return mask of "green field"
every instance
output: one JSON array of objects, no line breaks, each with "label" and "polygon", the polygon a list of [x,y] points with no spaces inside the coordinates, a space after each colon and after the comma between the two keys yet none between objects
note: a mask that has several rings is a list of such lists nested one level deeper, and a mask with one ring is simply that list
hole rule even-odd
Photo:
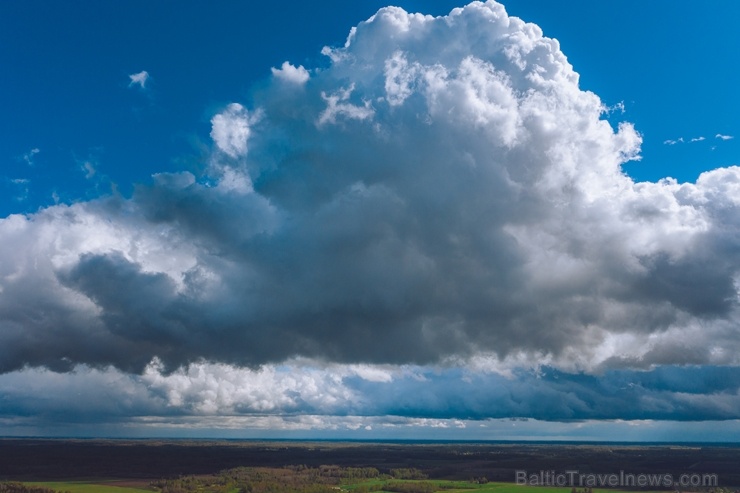
[{"label": "green field", "polygon": [[[518,485],[513,483],[493,482],[482,484],[467,481],[429,480],[394,480],[374,479],[360,482],[355,482],[341,485],[342,490],[350,492],[371,490],[375,493],[394,493],[381,489],[374,489],[389,483],[422,484],[433,484],[439,493],[571,493],[572,487],[555,487]],[[629,492],[615,489],[598,489],[594,488],[591,493],[636,493],[633,491]],[[639,493],[666,493],[664,492],[654,492],[643,491]],[[583,488],[576,489],[582,493]]]},{"label": "green field", "polygon": [[57,491],[67,491],[71,493],[150,493],[154,490],[138,488],[112,485],[104,481],[102,482],[72,481],[74,482],[23,482],[29,486],[36,486],[48,488]]},{"label": "green field", "polygon": [[[371,491],[379,493],[392,493],[381,488],[386,484],[396,484],[419,485],[424,483],[434,485],[437,491],[445,493],[570,493],[572,488],[564,487],[552,487],[524,486],[511,483],[502,483],[494,482],[483,484],[465,481],[431,480],[399,480],[374,479],[357,482],[345,483],[340,486],[338,492],[343,491],[351,492],[362,491]],[[29,486],[36,486],[48,488],[59,492],[66,491],[72,493],[151,493],[157,489],[147,489],[125,486],[119,486],[106,482],[80,481],[64,482],[59,481],[55,482],[23,482]],[[594,489],[592,493],[635,493],[609,489]],[[207,493],[209,489],[204,489],[202,493]],[[641,492],[645,493],[657,493],[655,492]]]},{"label": "green field", "polygon": [[[126,481],[118,479],[78,481],[24,482],[25,486],[46,488],[58,492],[83,493],[233,493],[244,491],[255,493],[572,493],[574,488],[522,485],[504,482],[487,482],[484,477],[467,480],[450,480],[430,479],[418,469],[393,469],[390,474],[381,474],[376,468],[341,468],[337,466],[322,466],[318,468],[309,468],[304,465],[280,468],[238,468],[222,471],[216,474],[196,475],[151,481]],[[635,493],[612,489],[595,489],[575,488],[576,493]],[[640,493],[660,493],[644,491]]]},{"label": "green field", "polygon": [[[570,493],[572,488],[564,487],[552,487],[524,486],[511,483],[500,483],[494,482],[483,484],[465,481],[431,480],[399,480],[373,479],[364,481],[341,484],[339,492],[372,491],[379,493],[392,493],[382,489],[383,485],[391,483],[396,484],[419,485],[424,483],[434,485],[439,492],[448,493]],[[72,481],[74,482],[23,482],[29,486],[39,486],[62,492],[67,491],[71,493],[151,493],[158,490],[113,485],[105,482]],[[592,493],[635,493],[608,489],[594,489]],[[207,493],[208,489],[204,489],[202,493]],[[641,492],[645,493],[657,493],[655,492]]]}]

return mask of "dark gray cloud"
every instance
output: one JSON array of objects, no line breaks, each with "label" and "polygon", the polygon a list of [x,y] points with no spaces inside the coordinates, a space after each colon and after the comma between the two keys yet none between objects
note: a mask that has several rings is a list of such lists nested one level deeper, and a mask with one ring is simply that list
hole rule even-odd
[{"label": "dark gray cloud", "polygon": [[[353,30],[344,47],[324,50],[332,61],[326,69],[310,71],[283,64],[248,108],[234,102],[212,119],[213,152],[199,177],[187,172],[155,175],[151,183],[139,186],[131,198],[110,197],[3,219],[0,273],[0,371],[8,372],[29,366],[68,371],[80,364],[142,373],[155,358],[169,371],[205,360],[253,368],[298,357],[339,363],[428,364],[492,356],[508,365],[533,361],[574,372],[662,364],[737,364],[738,188],[740,168],[725,168],[706,173],[695,183],[633,183],[619,165],[638,156],[641,137],[628,123],[614,129],[602,118],[605,109],[597,96],[578,88],[578,77],[555,41],[544,37],[537,27],[507,16],[501,4],[475,3],[436,20],[388,7]],[[555,411],[543,418],[601,417],[616,407],[596,380],[582,384],[575,393],[559,392],[555,381],[547,381]],[[533,414],[526,396],[506,395],[512,403],[523,401],[521,412]],[[495,403],[466,404],[471,416]],[[514,403],[500,413],[518,412]],[[612,400],[635,398],[624,392]]]}]

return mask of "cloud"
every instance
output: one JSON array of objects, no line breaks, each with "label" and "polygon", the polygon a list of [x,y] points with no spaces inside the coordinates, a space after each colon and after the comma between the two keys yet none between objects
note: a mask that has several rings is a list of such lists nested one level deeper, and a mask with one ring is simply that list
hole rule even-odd
[{"label": "cloud", "polygon": [[[98,370],[83,367],[72,373],[62,374],[41,370],[8,373],[0,377],[0,389],[7,398],[0,406],[0,413],[7,418],[34,415],[38,421],[62,421],[112,423],[128,421],[130,416],[150,417],[175,422],[185,417],[197,417],[215,427],[230,428],[230,418],[259,427],[259,419],[271,416],[306,417],[298,422],[270,420],[270,426],[286,429],[299,423],[305,429],[320,429],[330,423],[330,427],[356,429],[368,425],[376,427],[403,426],[413,423],[434,428],[475,426],[474,422],[513,417],[543,421],[629,420],[638,421],[650,420],[691,421],[739,419],[740,369],[723,367],[694,368],[667,366],[650,371],[612,370],[598,376],[567,373],[548,367],[517,371],[510,376],[451,368],[400,367],[388,368],[366,365],[327,365],[303,360],[251,370],[220,364],[196,363],[172,373],[165,373],[158,362],[148,365],[142,375],[135,376],[112,369]],[[383,372],[384,378],[368,378],[368,372]],[[347,417],[333,422],[328,416]],[[368,423],[362,417],[379,417]]]},{"label": "cloud", "polygon": [[271,68],[272,73],[275,78],[291,83],[298,84],[304,84],[309,80],[310,76],[307,70],[301,65],[297,67],[294,66],[287,61],[284,61],[280,69]]},{"label": "cloud", "polygon": [[130,80],[129,87],[136,85],[138,85],[141,89],[145,89],[150,76],[148,72],[144,70],[138,73],[133,74],[129,75]]},{"label": "cloud", "polygon": [[[674,145],[680,143],[684,143],[685,141],[682,136],[675,140],[669,139],[662,142],[667,145]],[[716,134],[715,138],[720,139],[724,141],[733,139],[733,136],[720,134]],[[703,136],[698,137],[692,138],[687,141],[693,143],[696,142],[701,142],[707,139]]]},{"label": "cloud", "polygon": [[[500,3],[474,3],[438,18],[387,7],[353,29],[343,47],[323,50],[330,59],[295,91],[284,81],[303,72],[283,64],[249,106],[233,102],[211,119],[214,148],[203,173],[158,173],[130,197],[112,196],[0,219],[0,372],[43,367],[65,372],[83,365],[100,370],[113,367],[148,379],[156,362],[160,398],[193,413],[239,405],[256,412],[372,412],[424,417],[531,415],[540,419],[635,417],[682,419],[733,417],[719,405],[735,406],[732,388],[719,397],[670,395],[663,408],[647,412],[656,392],[618,394],[629,402],[645,397],[640,412],[632,412],[609,397],[611,372],[653,369],[662,365],[738,366],[738,313],[740,167],[721,168],[702,174],[696,183],[632,182],[620,165],[640,157],[641,134],[628,122],[611,127],[599,97],[578,87],[579,78],[555,40],[543,36],[539,27],[508,16]],[[389,377],[385,367],[438,365],[462,372],[472,365],[485,373],[466,376],[500,401],[476,392],[447,412],[463,374],[450,370],[443,379],[421,370],[406,378]],[[272,380],[268,370],[298,357],[334,365],[331,375],[306,371],[295,377],[295,385],[313,386],[324,393],[294,395],[288,374]],[[225,388],[243,381],[244,401],[238,404],[197,372],[204,364]],[[377,407],[352,408],[352,403],[390,388],[398,403],[381,399]],[[531,360],[552,370],[558,379],[531,376]],[[350,378],[344,365],[372,365]],[[535,411],[536,400],[553,405],[551,411]]]},{"label": "cloud", "polygon": [[663,143],[667,145],[674,145],[679,143],[690,142],[688,143],[700,142],[706,140],[705,136],[701,136],[697,137],[691,138],[687,141],[685,141],[683,137],[678,137],[680,138],[674,140],[668,139],[670,140],[665,140]]},{"label": "cloud", "polygon": [[17,193],[14,199],[20,202],[25,201],[28,197],[30,189],[30,180],[25,178],[16,178],[14,179],[9,179],[9,181],[14,187]]},{"label": "cloud", "polygon": [[86,179],[90,179],[94,177],[97,171],[94,164],[90,161],[84,161],[81,166],[82,169],[85,173],[85,177]]},{"label": "cloud", "polygon": [[247,144],[251,131],[250,126],[252,122],[248,111],[240,103],[232,103],[221,113],[214,116],[211,121],[212,127],[211,136],[215,143],[217,148],[232,158],[245,157],[248,149]]},{"label": "cloud", "polygon": [[351,94],[354,90],[354,83],[346,88],[342,88],[333,93],[328,95],[324,92],[321,93],[321,97],[326,103],[326,107],[319,116],[318,121],[320,125],[327,123],[336,123],[338,116],[346,119],[365,120],[370,118],[374,115],[374,111],[369,100],[364,100],[361,105],[354,105],[348,102]]},{"label": "cloud", "polygon": [[609,115],[613,113],[618,112],[623,115],[626,111],[626,107],[625,106],[624,101],[622,101],[610,106],[605,106],[603,110],[607,115]]},{"label": "cloud", "polygon": [[36,148],[32,148],[29,152],[24,154],[22,157],[23,161],[29,166],[33,167],[35,163],[34,164],[34,159],[36,155],[40,152],[40,149]]}]

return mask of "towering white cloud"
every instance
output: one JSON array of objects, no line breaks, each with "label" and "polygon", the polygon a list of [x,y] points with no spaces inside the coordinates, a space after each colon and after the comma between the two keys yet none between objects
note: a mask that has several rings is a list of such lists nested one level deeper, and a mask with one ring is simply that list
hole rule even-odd
[{"label": "towering white cloud", "polygon": [[[626,160],[638,159],[642,136],[627,121],[614,128],[603,118],[605,106],[595,94],[579,89],[577,76],[555,39],[546,38],[538,27],[508,16],[503,6],[492,1],[472,4],[436,18],[387,7],[353,29],[343,47],[325,49],[330,66],[315,72],[283,63],[250,109],[235,102],[211,119],[214,151],[205,175],[159,174],[129,199],[112,197],[0,220],[0,369],[6,372],[37,365],[65,371],[78,363],[142,373],[164,398],[183,403],[193,393],[203,409],[231,405],[194,366],[161,381],[151,376],[152,360],[167,370],[205,362],[227,388],[238,366],[256,368],[302,356],[335,364],[466,365],[482,361],[501,374],[515,375],[518,367],[545,364],[562,371],[600,371],[668,365],[738,365],[739,168],[724,168],[704,173],[696,183],[634,183],[620,168]],[[250,409],[292,409],[290,402],[261,396],[264,388],[240,386]],[[341,386],[331,398],[350,400],[362,391]],[[260,383],[267,373],[243,377]]]}]

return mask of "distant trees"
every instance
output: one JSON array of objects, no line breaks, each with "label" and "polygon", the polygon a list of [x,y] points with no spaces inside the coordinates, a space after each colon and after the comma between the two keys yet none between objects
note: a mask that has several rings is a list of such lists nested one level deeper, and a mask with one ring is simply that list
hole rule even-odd
[{"label": "distant trees", "polygon": [[[439,489],[432,483],[423,481],[428,477],[419,470],[414,468],[391,469],[389,474],[385,474],[373,467],[342,467],[335,465],[322,465],[318,467],[309,467],[305,465],[296,465],[280,468],[259,468],[241,467],[222,471],[218,474],[190,476],[154,481],[150,484],[161,493],[194,493],[198,492],[221,493],[344,493],[369,493],[377,491],[400,493],[432,493]],[[353,485],[349,490],[343,485],[368,482],[368,484]]]},{"label": "distant trees", "polygon": [[156,488],[162,493],[192,493],[196,492],[225,493],[237,492],[242,493],[338,493],[335,488],[339,484],[343,471],[337,466],[322,466],[318,468],[309,468],[305,466],[294,466],[282,468],[254,468],[242,467],[223,471],[213,475],[189,476],[173,479],[164,479],[152,482],[151,486]]},{"label": "distant trees", "polygon": [[373,467],[365,467],[361,468],[351,467],[342,468],[342,478],[351,480],[362,479],[372,479],[380,477],[380,471]]},{"label": "distant trees", "polygon": [[[35,486],[30,486],[17,482],[2,482],[0,485],[0,493],[57,493],[56,491],[48,488]],[[68,491],[63,493],[69,493]]]},{"label": "distant trees", "polygon": [[411,480],[421,480],[428,479],[428,476],[418,469],[414,468],[399,468],[397,469],[391,469],[390,473],[392,477],[396,479]]},{"label": "distant trees", "polygon": [[[427,475],[415,468],[404,468],[392,469],[386,473],[372,467],[343,467],[335,465],[324,465],[317,467],[309,467],[304,464],[279,468],[253,467],[241,467],[225,470],[217,474],[195,475],[152,481],[150,487],[160,493],[334,493],[371,493],[375,492],[410,493],[433,493],[441,489],[439,485],[427,480]],[[19,482],[0,482],[0,493],[59,493],[49,488],[25,485]]]}]

